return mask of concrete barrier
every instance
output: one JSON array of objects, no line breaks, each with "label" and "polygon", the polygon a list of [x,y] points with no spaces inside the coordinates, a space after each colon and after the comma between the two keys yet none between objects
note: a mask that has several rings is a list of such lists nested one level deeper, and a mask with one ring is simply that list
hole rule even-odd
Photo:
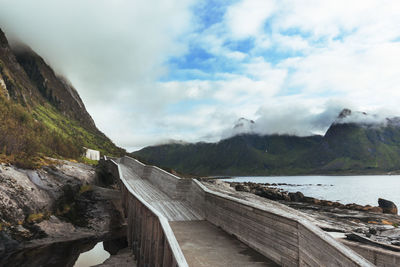
[{"label": "concrete barrier", "polygon": [[194,180],[194,186],[200,187],[205,193],[205,211],[207,220],[220,227],[227,232],[234,235],[244,243],[282,266],[373,266],[372,264],[354,252],[337,241],[307,220],[288,213],[277,208],[271,208],[246,201],[215,192],[210,190],[196,180]]},{"label": "concrete barrier", "polygon": [[191,187],[191,179],[182,179],[158,167],[149,165],[145,165],[139,161],[130,157],[126,156],[121,159],[121,163],[122,163],[132,168],[136,174],[142,178],[147,180],[154,185],[160,190],[166,194],[173,199],[185,199],[187,194]]},{"label": "concrete barrier", "polygon": [[400,266],[400,253],[381,248],[358,243],[344,239],[339,241],[341,242],[355,251],[377,266]]},{"label": "concrete barrier", "polygon": [[136,172],[141,173],[143,178],[147,179],[170,197],[183,198],[207,220],[230,234],[234,235],[245,244],[283,266],[373,266],[371,263],[324,232],[309,221],[277,208],[259,205],[210,190],[198,181],[194,179],[182,179],[165,171],[153,166],[147,166],[132,158],[124,157],[121,162],[131,167]]},{"label": "concrete barrier", "polygon": [[[134,254],[137,262],[137,266],[151,266],[186,267],[188,266],[180,247],[167,220],[161,214],[134,192],[124,178],[118,164],[114,160],[109,160],[105,157],[107,167],[110,173],[119,180],[122,194],[122,200],[123,208],[128,225],[128,230],[127,235],[128,243]],[[139,172],[144,170],[142,168],[138,168]]]}]

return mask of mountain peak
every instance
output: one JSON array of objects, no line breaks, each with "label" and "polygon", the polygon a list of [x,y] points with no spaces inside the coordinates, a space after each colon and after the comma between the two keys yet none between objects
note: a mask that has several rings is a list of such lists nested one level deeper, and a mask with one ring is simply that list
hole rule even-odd
[{"label": "mountain peak", "polygon": [[255,123],[253,120],[251,120],[241,117],[243,118],[238,119],[235,123],[231,133],[230,136],[245,134],[253,133],[255,129],[256,124]]},{"label": "mountain peak", "polygon": [[250,128],[256,123],[252,120],[250,120],[243,117],[241,117],[241,118],[237,120],[233,128],[235,129],[242,128]]},{"label": "mountain peak", "polygon": [[347,124],[352,123],[350,124],[367,125],[376,125],[381,124],[386,122],[385,118],[378,114],[369,114],[365,112],[357,111],[353,111],[349,109],[345,108],[339,113],[339,114],[333,125],[342,124]]},{"label": "mountain peak", "polygon": [[351,115],[352,111],[350,109],[344,108],[340,113],[338,116],[339,119],[342,119]]},{"label": "mountain peak", "polygon": [[7,47],[9,45],[8,42],[7,38],[6,38],[5,34],[1,29],[0,27],[0,46],[3,47]]}]

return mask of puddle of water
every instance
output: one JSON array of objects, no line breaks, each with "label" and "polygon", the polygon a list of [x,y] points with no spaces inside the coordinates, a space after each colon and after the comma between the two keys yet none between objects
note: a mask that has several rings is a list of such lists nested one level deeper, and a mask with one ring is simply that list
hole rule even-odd
[{"label": "puddle of water", "polygon": [[104,251],[103,242],[98,242],[93,249],[92,249],[86,252],[79,255],[79,257],[75,263],[74,267],[88,267],[99,264],[103,263],[104,261],[110,257],[110,255],[105,249]]}]

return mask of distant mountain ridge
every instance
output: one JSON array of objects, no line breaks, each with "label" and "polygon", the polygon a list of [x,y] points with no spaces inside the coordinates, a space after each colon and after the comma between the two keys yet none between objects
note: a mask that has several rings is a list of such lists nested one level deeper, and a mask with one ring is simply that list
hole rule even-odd
[{"label": "distant mountain ridge", "polygon": [[0,28],[0,161],[5,158],[12,161],[21,162],[29,162],[34,156],[50,156],[72,158],[79,158],[83,151],[83,146],[94,149],[110,155],[120,155],[126,152],[117,146],[97,128],[92,118],[86,109],[76,89],[65,79],[56,74],[46,62],[28,46],[22,44],[11,47],[5,35]]},{"label": "distant mountain ridge", "polygon": [[132,155],[149,163],[166,168],[170,168],[182,173],[198,175],[282,175],[305,174],[334,174],[357,173],[379,173],[396,171],[400,170],[400,117],[382,119],[376,116],[361,112],[354,112],[345,108],[323,136],[319,135],[304,137],[285,135],[259,135],[252,133],[239,134],[216,143],[199,143],[184,145],[170,144],[146,147],[139,151],[132,153]]}]

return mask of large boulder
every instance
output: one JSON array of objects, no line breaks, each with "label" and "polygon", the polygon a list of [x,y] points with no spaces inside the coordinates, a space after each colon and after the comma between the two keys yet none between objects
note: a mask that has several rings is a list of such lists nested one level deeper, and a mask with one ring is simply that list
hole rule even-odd
[{"label": "large boulder", "polygon": [[276,189],[264,187],[263,188],[259,188],[255,193],[256,195],[272,200],[285,200],[283,194]]},{"label": "large boulder", "polygon": [[396,214],[397,216],[398,211],[397,206],[391,201],[385,199],[379,198],[378,201],[379,207],[382,208],[383,212],[383,213]]},{"label": "large boulder", "polygon": [[304,198],[304,196],[301,192],[297,191],[299,192],[292,193],[292,192],[288,194],[290,198],[291,201],[296,202],[302,202]]},{"label": "large boulder", "polygon": [[250,190],[249,186],[247,186],[242,184],[238,184],[235,186],[235,190],[237,191],[250,192]]}]

